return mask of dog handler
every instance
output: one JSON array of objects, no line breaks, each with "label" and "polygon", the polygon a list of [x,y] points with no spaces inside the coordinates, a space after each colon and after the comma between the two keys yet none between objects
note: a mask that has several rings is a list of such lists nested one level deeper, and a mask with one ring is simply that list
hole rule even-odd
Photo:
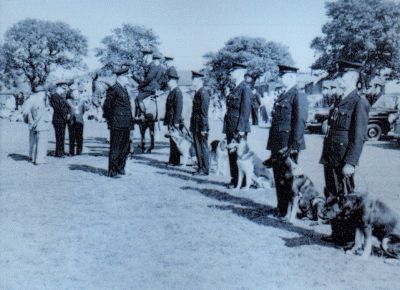
[{"label": "dog handler", "polygon": [[[361,64],[344,61],[337,62],[338,75],[336,79],[338,97],[330,111],[328,121],[329,129],[324,141],[320,163],[324,165],[325,186],[325,196],[331,195],[336,196],[347,193],[351,193],[354,189],[354,173],[360,157],[364,143],[367,139],[367,131],[369,107],[368,101],[358,93],[357,89],[360,79],[360,72]],[[332,235],[324,240],[345,246],[354,240],[354,227],[347,223],[336,220],[331,222],[332,231]]]},{"label": "dog handler", "polygon": [[[224,120],[223,132],[226,136],[228,144],[231,143],[233,139],[246,138],[248,133],[250,132],[250,125],[249,121],[251,110],[251,104],[252,92],[248,83],[244,80],[247,66],[244,64],[233,62],[231,76],[236,86],[234,90],[226,98],[227,111]],[[229,163],[230,167],[231,181],[228,187],[231,188],[236,187],[238,181],[237,152],[229,152]]]},{"label": "dog handler", "polygon": [[[168,86],[170,89],[166,102],[166,109],[164,121],[164,125],[168,127],[169,131],[173,126],[181,131],[183,123],[182,117],[183,103],[183,96],[178,84],[179,76],[174,66],[168,68],[166,73],[169,79],[168,82]],[[180,153],[178,148],[174,141],[170,137],[170,151],[169,160],[167,164],[175,166],[180,164]]]},{"label": "dog handler", "polygon": [[209,158],[208,135],[209,128],[208,119],[208,114],[210,95],[209,89],[203,86],[203,74],[192,70],[192,80],[194,87],[196,91],[194,96],[193,101],[192,113],[190,123],[190,129],[192,133],[193,137],[197,160],[198,164],[198,168],[197,173],[201,175],[209,175]]},{"label": "dog handler", "polygon": [[[270,160],[279,160],[288,152],[291,158],[297,163],[299,151],[305,149],[304,132],[308,111],[306,96],[301,92],[297,86],[297,68],[284,65],[278,65],[279,73],[283,87],[285,91],[277,97],[273,107],[272,116],[272,120],[267,147],[267,150],[271,150],[271,156]],[[287,169],[284,162],[273,162],[272,166],[275,180],[277,195],[277,207],[275,215],[280,218],[286,215],[290,198],[292,193],[292,183],[284,176]]]}]

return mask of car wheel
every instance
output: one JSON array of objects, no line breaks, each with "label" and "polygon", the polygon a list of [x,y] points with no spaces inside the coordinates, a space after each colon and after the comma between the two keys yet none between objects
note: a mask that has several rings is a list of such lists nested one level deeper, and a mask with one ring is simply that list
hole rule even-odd
[{"label": "car wheel", "polygon": [[380,126],[377,124],[369,124],[367,128],[367,133],[368,139],[372,141],[376,141],[379,140],[382,134],[382,130]]},{"label": "car wheel", "polygon": [[321,133],[325,135],[327,134],[328,130],[328,120],[327,120],[323,121],[323,122],[321,126]]}]

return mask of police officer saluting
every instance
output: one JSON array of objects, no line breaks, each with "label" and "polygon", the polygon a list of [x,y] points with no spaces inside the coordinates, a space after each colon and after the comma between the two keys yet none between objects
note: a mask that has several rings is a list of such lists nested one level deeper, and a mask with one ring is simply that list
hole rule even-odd
[{"label": "police officer saluting", "polygon": [[[325,192],[326,196],[330,195],[337,196],[353,192],[354,188],[354,176],[355,168],[358,164],[364,143],[367,139],[367,131],[369,107],[368,101],[358,93],[357,86],[360,80],[360,72],[361,64],[344,61],[337,62],[338,72],[336,82],[338,89],[336,101],[330,111],[328,121],[329,129],[324,141],[320,163],[324,165],[325,185]],[[339,245],[348,246],[348,243],[354,241],[354,227],[349,223],[336,220],[331,222],[332,231],[332,235],[324,239],[333,242]]]},{"label": "police officer saluting", "polygon": [[[182,116],[183,104],[183,96],[178,84],[179,77],[175,68],[173,66],[168,69],[166,73],[169,79],[168,82],[168,86],[170,89],[166,102],[166,109],[164,121],[164,125],[168,127],[168,131],[173,128],[175,129],[182,130],[183,124]],[[175,166],[180,165],[180,153],[178,148],[174,141],[170,137],[170,151],[169,160],[167,164]]]},{"label": "police officer saluting", "polygon": [[196,91],[194,96],[193,101],[192,113],[190,123],[190,129],[192,133],[193,137],[196,154],[197,159],[198,167],[197,173],[201,175],[209,175],[209,158],[208,135],[209,128],[208,119],[208,111],[209,107],[210,93],[208,89],[203,86],[203,79],[204,75],[196,71],[192,71],[192,81],[194,88]]},{"label": "police officer saluting", "polygon": [[[235,83],[236,86],[232,92],[228,95],[226,100],[227,106],[227,111],[224,120],[223,132],[226,136],[228,144],[232,142],[233,139],[238,139],[243,138],[247,139],[247,135],[250,131],[250,125],[249,121],[251,110],[251,104],[252,92],[249,84],[244,79],[247,66],[244,64],[234,62],[232,65],[233,70],[231,73],[231,77]],[[237,186],[238,178],[237,156],[236,152],[229,152],[229,158],[231,181],[228,187],[232,188]]]},{"label": "police officer saluting", "polygon": [[300,91],[297,86],[297,68],[283,65],[278,65],[279,73],[283,87],[283,92],[277,98],[274,104],[272,114],[272,120],[267,147],[268,150],[271,150],[271,158],[264,163],[268,166],[272,166],[275,180],[277,195],[277,208],[275,214],[278,217],[283,217],[287,214],[288,204],[291,197],[292,189],[292,185],[285,176],[287,169],[285,163],[281,162],[283,158],[289,155],[296,163],[298,160],[298,155],[300,151],[305,149],[304,133],[307,116],[307,102],[305,94]]},{"label": "police officer saluting", "polygon": [[106,99],[103,106],[103,115],[107,122],[110,130],[110,150],[109,157],[108,176],[114,178],[125,174],[125,167],[129,152],[130,131],[133,127],[133,119],[130,100],[127,90],[122,84],[124,75],[128,72],[128,69],[120,69],[116,70],[112,68],[107,68],[114,71],[112,72],[117,75],[116,81],[110,81],[109,87],[106,93]]},{"label": "police officer saluting", "polygon": [[55,153],[55,157],[65,157],[64,143],[65,145],[65,130],[70,116],[69,113],[69,107],[67,102],[66,97],[69,91],[69,87],[72,83],[72,81],[66,81],[60,80],[55,83],[56,87],[54,92],[50,96],[50,104],[53,109],[53,117],[52,122],[55,130],[56,148]]}]

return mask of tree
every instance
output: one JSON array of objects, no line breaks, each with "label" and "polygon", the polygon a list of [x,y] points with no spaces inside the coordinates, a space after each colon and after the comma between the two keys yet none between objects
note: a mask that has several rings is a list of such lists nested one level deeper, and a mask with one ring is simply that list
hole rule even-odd
[{"label": "tree", "polygon": [[61,22],[55,22],[32,19],[25,19],[15,24],[5,32],[4,42],[0,47],[0,70],[2,74],[2,80],[9,87],[18,87],[18,82],[28,82],[32,92],[40,85],[44,85],[50,73],[57,68],[69,69],[75,67],[85,67],[82,57],[87,55],[87,39],[77,30],[71,28],[68,24]]},{"label": "tree", "polygon": [[316,37],[312,42],[311,47],[320,55],[311,68],[315,69],[334,70],[336,61],[341,59],[363,63],[365,72],[367,74],[379,73],[382,69],[390,69],[390,73],[389,78],[400,78],[400,4],[384,0],[340,0],[333,2],[326,2],[327,16],[331,19],[322,28],[323,36]]},{"label": "tree", "polygon": [[274,79],[277,75],[277,64],[282,63],[289,65],[293,65],[293,60],[289,52],[287,47],[275,42],[267,41],[263,38],[256,38],[244,36],[240,36],[232,38],[225,43],[224,47],[215,53],[207,53],[204,57],[206,60],[206,67],[204,71],[206,75],[206,79],[212,88],[223,96],[227,87],[234,87],[230,78],[230,73],[232,70],[232,62],[248,63],[250,70],[260,75],[268,74],[270,79]]},{"label": "tree", "polygon": [[113,30],[111,35],[104,37],[102,41],[103,47],[95,49],[97,50],[96,56],[99,57],[100,62],[104,65],[110,64],[115,65],[129,65],[136,75],[140,76],[143,72],[143,56],[141,50],[146,49],[157,50],[160,43],[156,34],[150,29],[145,28],[144,26],[140,26],[128,24],[124,24],[121,28],[117,28]]}]

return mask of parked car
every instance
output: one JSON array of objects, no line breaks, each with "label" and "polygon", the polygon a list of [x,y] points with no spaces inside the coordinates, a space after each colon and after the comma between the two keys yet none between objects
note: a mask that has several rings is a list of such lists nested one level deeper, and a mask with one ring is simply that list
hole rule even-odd
[{"label": "parked car", "polygon": [[321,94],[316,94],[307,96],[308,100],[309,108],[308,115],[308,119],[306,125],[307,129],[311,132],[317,133],[321,132],[325,134],[327,130],[327,121],[330,109],[329,106],[324,105],[323,98]]},{"label": "parked car", "polygon": [[397,116],[398,110],[398,106],[399,98],[400,94],[385,94],[380,97],[373,105],[370,110],[369,117],[368,131],[367,132],[369,140],[379,140],[382,136],[387,136],[393,126],[393,123]]},{"label": "parked car", "polygon": [[[397,115],[400,98],[400,94],[386,94],[381,96],[371,108],[370,110],[369,117],[368,129],[367,133],[369,140],[379,140],[382,136],[387,136],[393,126],[393,123]],[[324,107],[314,107],[309,109],[309,117],[306,125],[309,130],[313,132],[319,132],[323,134],[327,133],[327,121],[330,108]]]}]

